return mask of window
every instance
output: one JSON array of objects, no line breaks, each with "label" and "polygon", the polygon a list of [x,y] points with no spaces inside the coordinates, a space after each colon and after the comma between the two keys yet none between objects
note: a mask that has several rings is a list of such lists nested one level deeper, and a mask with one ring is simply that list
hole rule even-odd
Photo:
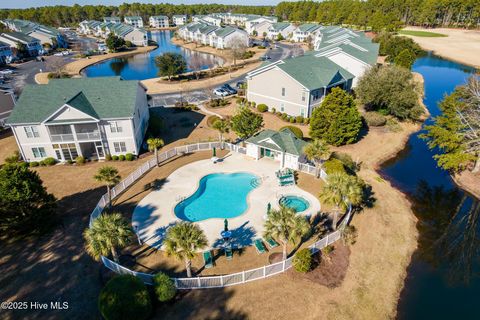
[{"label": "window", "polygon": [[305,92],[302,92],[302,101],[305,101],[306,97],[306,96]]},{"label": "window", "polygon": [[282,87],[281,95],[284,96],[285,96],[285,89],[286,88]]},{"label": "window", "polygon": [[32,137],[38,138],[40,136],[38,131],[38,127],[34,126],[27,126],[25,127],[24,128],[25,132],[28,138],[34,138]]},{"label": "window", "polygon": [[121,126],[119,126],[118,122],[114,121],[110,122],[110,128],[112,133],[119,133],[123,131]]},{"label": "window", "polygon": [[43,158],[47,156],[44,148],[42,147],[34,147],[36,148],[32,148],[32,152],[35,158]]},{"label": "window", "polygon": [[281,103],[281,112],[285,111],[284,110],[284,105],[285,104]]},{"label": "window", "polygon": [[114,149],[116,153],[124,152],[128,151],[126,149],[126,146],[125,142],[114,142]]}]

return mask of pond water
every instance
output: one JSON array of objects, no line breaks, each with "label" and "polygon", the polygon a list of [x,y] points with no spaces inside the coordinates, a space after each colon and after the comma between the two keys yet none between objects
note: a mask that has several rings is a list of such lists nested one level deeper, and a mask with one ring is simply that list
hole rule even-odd
[{"label": "pond water", "polygon": [[166,31],[152,31],[152,39],[158,43],[158,48],[150,52],[123,58],[117,58],[111,59],[89,66],[82,71],[82,74],[87,77],[121,76],[125,80],[141,80],[158,77],[158,70],[155,64],[155,57],[161,55],[166,52],[172,52],[179,53],[185,57],[187,62],[188,71],[206,69],[214,66],[223,64],[223,60],[220,58],[211,54],[201,53],[183,48],[172,43],[170,40],[174,33],[166,29]]},{"label": "pond water", "polygon": [[[420,131],[410,137],[407,147],[394,159],[384,164],[381,174],[410,196],[413,209],[419,220],[417,226],[420,232],[419,246],[413,257],[398,306],[398,319],[480,319],[477,307],[480,290],[479,265],[480,251],[479,231],[480,213],[480,202],[476,199],[456,186],[447,172],[437,167],[432,155],[425,142],[419,138]],[[476,71],[472,68],[430,54],[417,60],[412,69],[423,75],[425,82],[425,97],[424,101],[432,116],[440,114],[437,103],[442,100],[444,95],[453,91],[456,86],[464,84],[469,76]],[[426,123],[432,123],[430,118]]]}]

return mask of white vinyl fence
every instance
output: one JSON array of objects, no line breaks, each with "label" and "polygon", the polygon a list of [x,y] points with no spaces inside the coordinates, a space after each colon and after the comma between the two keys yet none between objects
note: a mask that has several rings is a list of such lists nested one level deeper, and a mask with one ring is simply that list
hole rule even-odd
[{"label": "white vinyl fence", "polygon": [[[284,272],[292,267],[292,262],[293,256],[280,262],[263,266],[258,268],[227,275],[186,278],[173,278],[178,289],[196,289],[215,288],[241,284],[247,282],[265,278]],[[221,147],[221,142],[206,142],[176,147],[165,152],[158,154],[159,164],[178,155],[199,151],[203,151]],[[153,158],[134,171],[111,190],[112,199],[114,199],[137,180],[157,165],[155,158]],[[146,284],[153,284],[153,278],[154,274],[150,274],[133,271],[103,256],[102,255],[101,259],[105,267],[119,274],[130,274],[138,277]],[[343,226],[347,225],[350,220],[353,208],[349,207],[348,213],[345,217],[339,230],[329,234],[308,247],[314,253],[331,244],[340,239]],[[93,222],[102,212],[108,204],[108,195],[104,194],[91,214],[90,219],[90,227]],[[246,148],[225,142],[224,149],[244,154],[246,154]],[[314,175],[316,171],[314,166],[306,164],[299,164],[299,171],[309,174]],[[321,168],[320,177],[324,180],[326,180],[327,175]]]}]

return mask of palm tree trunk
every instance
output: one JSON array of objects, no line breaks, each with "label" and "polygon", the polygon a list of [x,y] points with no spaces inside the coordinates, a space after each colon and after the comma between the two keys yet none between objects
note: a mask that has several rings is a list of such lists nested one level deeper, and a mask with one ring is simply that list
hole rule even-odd
[{"label": "palm tree trunk", "polygon": [[157,167],[159,167],[158,153],[158,149],[156,147],[154,150],[154,153],[156,161]]},{"label": "palm tree trunk", "polygon": [[190,278],[192,277],[191,266],[191,261],[187,259],[185,260],[187,275],[187,277]]},{"label": "palm tree trunk", "polygon": [[111,249],[112,256],[114,260],[114,261],[118,263],[119,261],[118,255],[116,251],[115,247],[112,246]]},{"label": "palm tree trunk", "polygon": [[283,243],[283,260],[286,260],[287,258],[287,243],[286,241],[282,241]]},{"label": "palm tree trunk", "polygon": [[480,154],[479,156],[475,162],[474,168],[473,168],[472,172],[475,173],[480,171]]},{"label": "palm tree trunk", "polygon": [[315,162],[315,177],[318,178],[319,178],[320,174],[320,163],[316,161]]}]

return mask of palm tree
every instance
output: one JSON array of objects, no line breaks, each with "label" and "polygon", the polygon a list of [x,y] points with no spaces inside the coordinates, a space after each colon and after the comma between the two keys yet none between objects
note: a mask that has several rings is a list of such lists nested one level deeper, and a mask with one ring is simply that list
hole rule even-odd
[{"label": "palm tree", "polygon": [[162,139],[158,138],[149,138],[147,141],[149,151],[154,151],[157,166],[159,166],[158,153],[158,149],[164,146],[164,142]]},{"label": "palm tree", "polygon": [[106,214],[104,213],[94,220],[91,226],[84,231],[83,235],[86,242],[86,250],[95,260],[99,260],[101,256],[107,256],[111,253],[115,262],[118,262],[118,255],[116,250],[123,248],[129,245],[133,237],[134,233],[127,220],[119,213]]},{"label": "palm tree", "polygon": [[319,139],[315,139],[314,141],[306,145],[303,151],[306,156],[308,160],[313,161],[315,165],[316,176],[318,179],[320,171],[320,165],[325,161],[329,159],[331,155],[331,152],[327,143],[323,140]]},{"label": "palm tree", "polygon": [[117,169],[113,167],[109,166],[102,166],[98,171],[94,178],[96,181],[105,183],[105,184],[107,188],[107,192],[109,201],[108,204],[110,208],[111,206],[111,200],[112,202],[111,193],[111,188],[120,182],[121,178]]},{"label": "palm tree", "polygon": [[164,243],[166,248],[166,252],[168,256],[173,256],[176,258],[185,262],[188,277],[192,277],[191,270],[191,260],[194,258],[197,251],[202,249],[207,246],[208,242],[206,237],[202,230],[196,225],[190,222],[182,221],[173,226],[168,229]]},{"label": "palm tree", "polygon": [[230,129],[230,124],[228,120],[222,119],[217,119],[213,124],[213,128],[219,132],[219,138],[221,145],[222,150],[224,146],[223,141],[223,134],[228,133]]},{"label": "palm tree", "polygon": [[287,259],[287,245],[290,241],[294,245],[297,239],[302,237],[309,232],[310,226],[306,219],[302,215],[297,215],[294,209],[283,206],[281,206],[279,210],[271,210],[268,215],[265,225],[265,231],[264,233],[265,237],[277,238],[282,242],[283,248],[283,260]]},{"label": "palm tree", "polygon": [[319,196],[321,201],[334,206],[334,214],[333,227],[336,229],[339,211],[347,209],[349,203],[352,205],[356,205],[360,204],[363,198],[363,188],[357,177],[341,172],[336,172],[328,175],[327,179],[327,183],[323,188]]}]

